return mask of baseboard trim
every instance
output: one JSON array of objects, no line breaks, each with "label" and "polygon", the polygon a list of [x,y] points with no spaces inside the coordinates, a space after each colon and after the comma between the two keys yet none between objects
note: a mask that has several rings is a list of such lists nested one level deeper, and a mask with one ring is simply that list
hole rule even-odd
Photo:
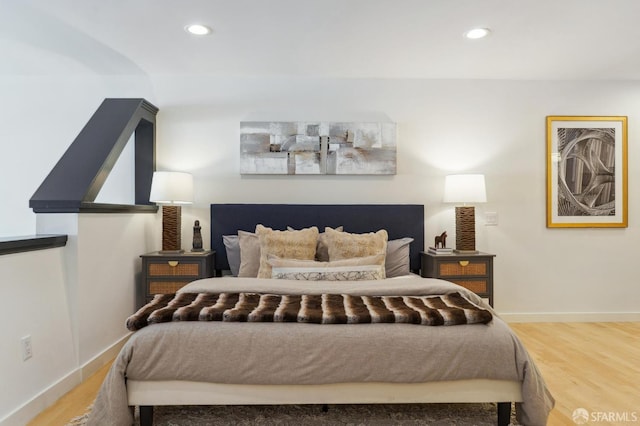
[{"label": "baseboard trim", "polygon": [[102,367],[114,359],[131,335],[128,334],[109,347],[89,361],[70,372],[9,414],[4,418],[0,420],[0,426],[22,426],[26,424],[47,408],[54,404],[57,400],[77,386],[85,381]]},{"label": "baseboard trim", "polygon": [[545,312],[543,313],[499,313],[500,317],[508,323],[548,322],[640,322],[640,312],[623,312],[619,313],[599,312],[578,312],[556,313]]},{"label": "baseboard trim", "polygon": [[81,372],[77,369],[69,373],[22,405],[2,419],[0,419],[0,426],[22,426],[26,424],[47,408],[52,405],[60,398],[72,389],[81,383]]}]

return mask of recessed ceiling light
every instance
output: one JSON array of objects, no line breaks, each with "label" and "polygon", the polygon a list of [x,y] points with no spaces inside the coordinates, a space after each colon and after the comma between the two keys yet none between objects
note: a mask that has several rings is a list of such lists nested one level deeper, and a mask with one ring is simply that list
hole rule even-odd
[{"label": "recessed ceiling light", "polygon": [[491,31],[487,28],[476,28],[471,30],[470,30],[464,34],[466,38],[471,39],[478,39],[483,38],[489,35]]},{"label": "recessed ceiling light", "polygon": [[188,33],[195,35],[207,35],[211,33],[211,28],[205,25],[199,24],[193,24],[186,26],[185,29]]}]

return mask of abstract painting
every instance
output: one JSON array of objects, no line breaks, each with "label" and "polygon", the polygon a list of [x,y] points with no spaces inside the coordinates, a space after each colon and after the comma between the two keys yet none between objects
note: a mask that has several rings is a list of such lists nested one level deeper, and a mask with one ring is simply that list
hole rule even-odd
[{"label": "abstract painting", "polygon": [[611,116],[600,117],[582,116],[548,116],[547,121],[547,227],[627,227],[627,117]]},{"label": "abstract painting", "polygon": [[316,175],[320,174],[339,175],[396,175],[396,125],[392,123],[338,122],[250,122],[240,122],[240,174],[257,174]]}]

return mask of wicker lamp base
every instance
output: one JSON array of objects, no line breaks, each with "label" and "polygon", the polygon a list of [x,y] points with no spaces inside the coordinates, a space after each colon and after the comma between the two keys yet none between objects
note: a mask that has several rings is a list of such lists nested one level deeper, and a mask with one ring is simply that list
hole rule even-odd
[{"label": "wicker lamp base", "polygon": [[174,205],[162,205],[162,224],[163,228],[162,237],[162,249],[161,253],[183,253],[181,241],[181,207]]},{"label": "wicker lamp base", "polygon": [[456,223],[456,249],[455,251],[463,253],[478,253],[475,247],[475,210],[473,206],[455,207]]}]

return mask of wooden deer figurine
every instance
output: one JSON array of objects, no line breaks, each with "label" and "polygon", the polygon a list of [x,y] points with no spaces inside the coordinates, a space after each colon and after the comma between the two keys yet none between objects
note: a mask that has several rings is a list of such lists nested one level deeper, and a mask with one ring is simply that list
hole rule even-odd
[{"label": "wooden deer figurine", "polygon": [[440,235],[435,237],[435,242],[434,246],[435,248],[439,248],[439,246],[442,248],[446,248],[446,241],[447,235],[446,231]]}]

